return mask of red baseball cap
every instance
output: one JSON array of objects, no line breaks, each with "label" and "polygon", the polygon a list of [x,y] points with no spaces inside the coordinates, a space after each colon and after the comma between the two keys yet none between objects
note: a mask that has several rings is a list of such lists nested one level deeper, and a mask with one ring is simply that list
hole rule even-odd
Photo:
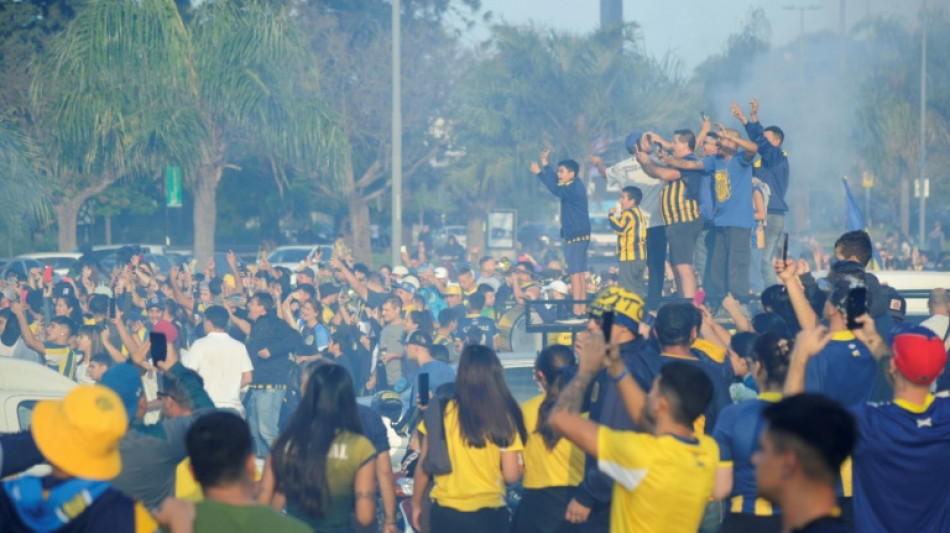
[{"label": "red baseball cap", "polygon": [[928,329],[918,326],[913,326],[905,329],[895,336],[892,344],[893,358],[896,367],[910,381],[919,385],[930,385],[943,371],[947,362],[947,352],[942,339]]}]

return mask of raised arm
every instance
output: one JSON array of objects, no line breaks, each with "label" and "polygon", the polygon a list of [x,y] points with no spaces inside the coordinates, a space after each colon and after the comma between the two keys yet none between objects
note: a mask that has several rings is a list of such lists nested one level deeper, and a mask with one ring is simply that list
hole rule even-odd
[{"label": "raised arm", "polygon": [[831,334],[827,328],[823,327],[803,329],[796,337],[790,360],[789,367],[784,386],[784,394],[788,396],[804,392],[805,388],[805,375],[808,361],[825,347],[831,339]]},{"label": "raised arm", "polygon": [[34,336],[31,329],[22,305],[18,300],[11,303],[11,309],[17,319],[21,331],[21,335],[27,346],[45,357],[45,344]]},{"label": "raised arm", "polygon": [[607,172],[606,167],[601,157],[592,154],[589,158],[589,162],[596,167],[599,174],[602,178],[607,179]]},{"label": "raised arm", "polygon": [[819,320],[817,316],[809,303],[803,287],[797,275],[797,269],[795,260],[787,260],[783,266],[781,259],[774,259],[773,264],[778,278],[784,284],[800,327],[804,330],[814,328],[818,326]]},{"label": "raised arm", "polygon": [[652,160],[648,154],[643,153],[639,153],[635,156],[645,173],[652,178],[667,181],[675,181],[681,178],[680,169],[661,166],[656,165]]},{"label": "raised arm", "polygon": [[704,170],[704,166],[703,162],[699,160],[695,161],[682,159],[660,154],[659,159],[666,165],[674,169],[687,170]]},{"label": "raised arm", "polygon": [[332,268],[337,269],[341,272],[348,283],[364,302],[368,300],[368,290],[365,284],[361,283],[356,277],[354,273],[347,267],[341,259],[335,255],[330,260],[330,264]]}]

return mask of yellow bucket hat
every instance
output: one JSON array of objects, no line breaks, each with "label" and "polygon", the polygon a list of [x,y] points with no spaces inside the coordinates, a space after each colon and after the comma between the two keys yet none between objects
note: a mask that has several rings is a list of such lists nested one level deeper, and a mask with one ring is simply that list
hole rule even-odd
[{"label": "yellow bucket hat", "polygon": [[116,393],[106,387],[95,385],[74,387],[63,400],[38,402],[33,410],[31,426],[31,432],[39,450],[49,462],[72,476],[94,480],[108,480],[117,476],[122,469],[118,446],[128,427],[128,419],[122,401]]}]

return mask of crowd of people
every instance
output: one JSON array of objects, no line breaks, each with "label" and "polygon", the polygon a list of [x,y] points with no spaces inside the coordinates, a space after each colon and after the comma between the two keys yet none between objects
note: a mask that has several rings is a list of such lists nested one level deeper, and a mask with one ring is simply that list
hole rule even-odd
[{"label": "crowd of people", "polygon": [[[875,251],[867,232],[847,232],[837,239],[827,277],[816,280],[807,261],[782,256],[788,169],[781,128],[759,125],[755,100],[748,118],[736,104],[732,110],[748,136],[705,119],[699,136],[681,128],[669,143],[655,132],[635,132],[626,139],[630,157],[608,168],[598,157],[590,163],[620,189],[620,205],[609,213],[618,244],[616,265],[600,275],[588,272],[590,232],[587,191],[576,162],[567,158],[552,167],[547,150],[530,169],[561,203],[562,247],[503,261],[463,247],[454,239],[436,251],[425,232],[398,265],[370,268],[337,247],[331,257],[311,256],[294,270],[273,266],[263,253],[250,265],[229,252],[226,265],[174,266],[165,272],[132,248],[118,250],[115,270],[105,272],[90,254],[80,259],[73,276],[56,281],[37,269],[5,282],[0,305],[0,356],[15,360],[17,372],[42,367],[80,383],[61,399],[35,405],[29,431],[0,436],[0,477],[12,476],[44,462],[53,468],[47,476],[20,475],[4,481],[0,497],[0,531],[263,531],[351,531],[514,532],[845,532],[948,531],[950,482],[947,353],[950,342],[950,293],[934,288],[928,300],[931,316],[920,325],[907,323],[902,297],[867,270]],[[501,318],[532,303],[543,321],[581,331],[573,342],[546,342],[533,364],[539,394],[519,405],[509,387],[497,351],[507,346]],[[410,513],[398,511],[397,474],[412,479]],[[406,436],[408,450],[393,458],[392,434]],[[750,287],[750,270],[759,270],[764,290]],[[668,265],[675,289],[663,289]]]}]

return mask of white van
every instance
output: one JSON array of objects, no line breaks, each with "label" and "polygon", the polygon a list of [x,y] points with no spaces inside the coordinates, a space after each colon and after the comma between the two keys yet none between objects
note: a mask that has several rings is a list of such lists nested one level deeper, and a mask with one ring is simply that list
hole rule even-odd
[{"label": "white van", "polygon": [[44,400],[54,400],[63,398],[77,383],[46,367],[37,363],[9,357],[0,357],[0,433],[12,433],[29,429],[33,409],[37,402]]}]

